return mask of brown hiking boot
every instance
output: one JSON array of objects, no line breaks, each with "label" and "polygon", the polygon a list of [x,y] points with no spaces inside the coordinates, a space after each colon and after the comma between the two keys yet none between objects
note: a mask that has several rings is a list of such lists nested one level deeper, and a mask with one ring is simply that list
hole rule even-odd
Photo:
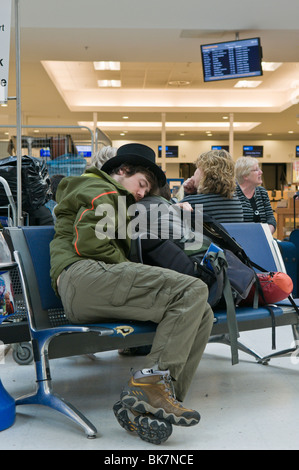
[{"label": "brown hiking boot", "polygon": [[172,433],[172,425],[165,420],[161,420],[148,413],[146,414],[140,414],[135,411],[127,408],[120,400],[113,405],[113,411],[118,422],[124,429],[132,433],[136,432],[141,439],[156,445],[166,442]]},{"label": "brown hiking boot", "polygon": [[198,412],[193,410],[184,408],[175,398],[172,385],[171,378],[168,371],[154,371],[146,369],[136,372],[130,380],[127,389],[121,393],[121,401],[129,408],[140,413],[150,413],[159,419],[164,419],[172,424],[182,426],[191,426],[196,424],[200,421],[200,416]]}]

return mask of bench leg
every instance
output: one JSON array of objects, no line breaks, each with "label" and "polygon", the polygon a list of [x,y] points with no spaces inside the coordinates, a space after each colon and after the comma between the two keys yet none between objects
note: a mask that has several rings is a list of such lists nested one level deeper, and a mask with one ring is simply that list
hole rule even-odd
[{"label": "bench leg", "polygon": [[58,411],[66,416],[83,428],[88,438],[96,438],[97,430],[91,422],[78,410],[71,404],[58,395],[52,392],[52,383],[50,373],[50,367],[46,345],[45,343],[41,349],[41,353],[39,359],[35,360],[36,378],[37,387],[35,392],[21,397],[15,400],[16,406],[21,405],[31,405],[33,404],[46,406]]},{"label": "bench leg", "polygon": [[15,402],[16,406],[21,405],[29,405],[34,404],[47,406],[55,410],[60,412],[72,420],[76,423],[83,428],[88,438],[95,438],[96,436],[97,430],[89,420],[78,410],[71,404],[67,402],[61,397],[59,395],[52,393],[48,388],[48,384],[42,383],[37,383],[37,392],[18,398]]},{"label": "bench leg", "polygon": [[292,329],[295,343],[294,347],[289,348],[284,350],[278,351],[275,353],[270,354],[264,357],[263,360],[269,362],[272,358],[287,357],[298,358],[299,354],[299,325],[292,325]]},{"label": "bench leg", "polygon": [[[254,357],[258,363],[260,363],[264,364],[264,358],[263,358],[256,352],[252,349],[251,349],[239,341],[237,341],[238,350],[239,350],[248,354]],[[208,343],[219,343],[224,344],[230,346],[230,342],[229,335],[227,334],[223,334],[221,335],[210,336]]]}]

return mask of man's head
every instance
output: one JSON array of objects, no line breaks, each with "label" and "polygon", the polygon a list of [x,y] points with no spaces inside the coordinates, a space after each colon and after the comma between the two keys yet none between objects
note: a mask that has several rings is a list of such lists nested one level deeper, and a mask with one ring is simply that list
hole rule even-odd
[{"label": "man's head", "polygon": [[132,143],[121,146],[117,151],[116,156],[112,158],[105,162],[101,169],[109,174],[115,173],[115,169],[119,168],[123,164],[131,165],[129,167],[136,167],[146,169],[156,177],[158,186],[160,187],[164,186],[166,182],[166,178],[164,173],[161,169],[155,162],[155,152],[149,147],[145,145],[136,143]]},{"label": "man's head", "polygon": [[112,170],[110,175],[130,192],[132,193],[136,201],[140,200],[151,192],[155,191],[158,186],[157,178],[152,172],[142,166],[130,165],[125,163]]}]

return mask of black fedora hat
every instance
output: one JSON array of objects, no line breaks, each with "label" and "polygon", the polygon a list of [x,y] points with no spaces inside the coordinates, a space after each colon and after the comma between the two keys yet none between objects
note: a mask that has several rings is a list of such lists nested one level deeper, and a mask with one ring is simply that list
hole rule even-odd
[{"label": "black fedora hat", "polygon": [[101,169],[107,173],[111,173],[113,169],[118,168],[121,164],[126,163],[137,166],[141,166],[149,169],[157,178],[160,188],[166,184],[166,177],[164,173],[161,169],[155,162],[155,152],[149,147],[145,145],[137,143],[129,143],[131,144],[126,144],[118,148],[116,156],[110,159],[104,163]]}]

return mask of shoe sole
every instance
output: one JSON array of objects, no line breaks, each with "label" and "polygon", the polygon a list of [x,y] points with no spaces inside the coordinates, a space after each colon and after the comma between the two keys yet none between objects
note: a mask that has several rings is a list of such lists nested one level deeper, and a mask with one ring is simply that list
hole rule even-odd
[{"label": "shoe sole", "polygon": [[133,419],[129,416],[131,411],[120,401],[113,406],[113,411],[117,420],[122,427],[126,430],[131,433],[136,432],[139,437],[143,440],[150,443],[157,445],[166,442],[172,433],[172,427],[170,423],[164,420],[160,420],[149,414],[143,415],[139,415]]},{"label": "shoe sole", "polygon": [[200,420],[200,416],[198,413],[198,418],[192,417],[181,416],[177,416],[173,413],[168,413],[162,408],[156,408],[152,406],[148,403],[143,401],[138,400],[136,397],[129,395],[125,392],[121,396],[121,402],[128,408],[139,413],[144,415],[148,413],[161,420],[165,420],[171,424],[179,426],[184,426],[189,427],[198,424]]},{"label": "shoe sole", "polygon": [[131,419],[130,419],[128,411],[124,405],[121,401],[119,401],[114,404],[113,409],[114,414],[117,420],[122,427],[127,431],[133,433],[133,432],[137,432],[137,424],[133,422],[135,421]]}]

